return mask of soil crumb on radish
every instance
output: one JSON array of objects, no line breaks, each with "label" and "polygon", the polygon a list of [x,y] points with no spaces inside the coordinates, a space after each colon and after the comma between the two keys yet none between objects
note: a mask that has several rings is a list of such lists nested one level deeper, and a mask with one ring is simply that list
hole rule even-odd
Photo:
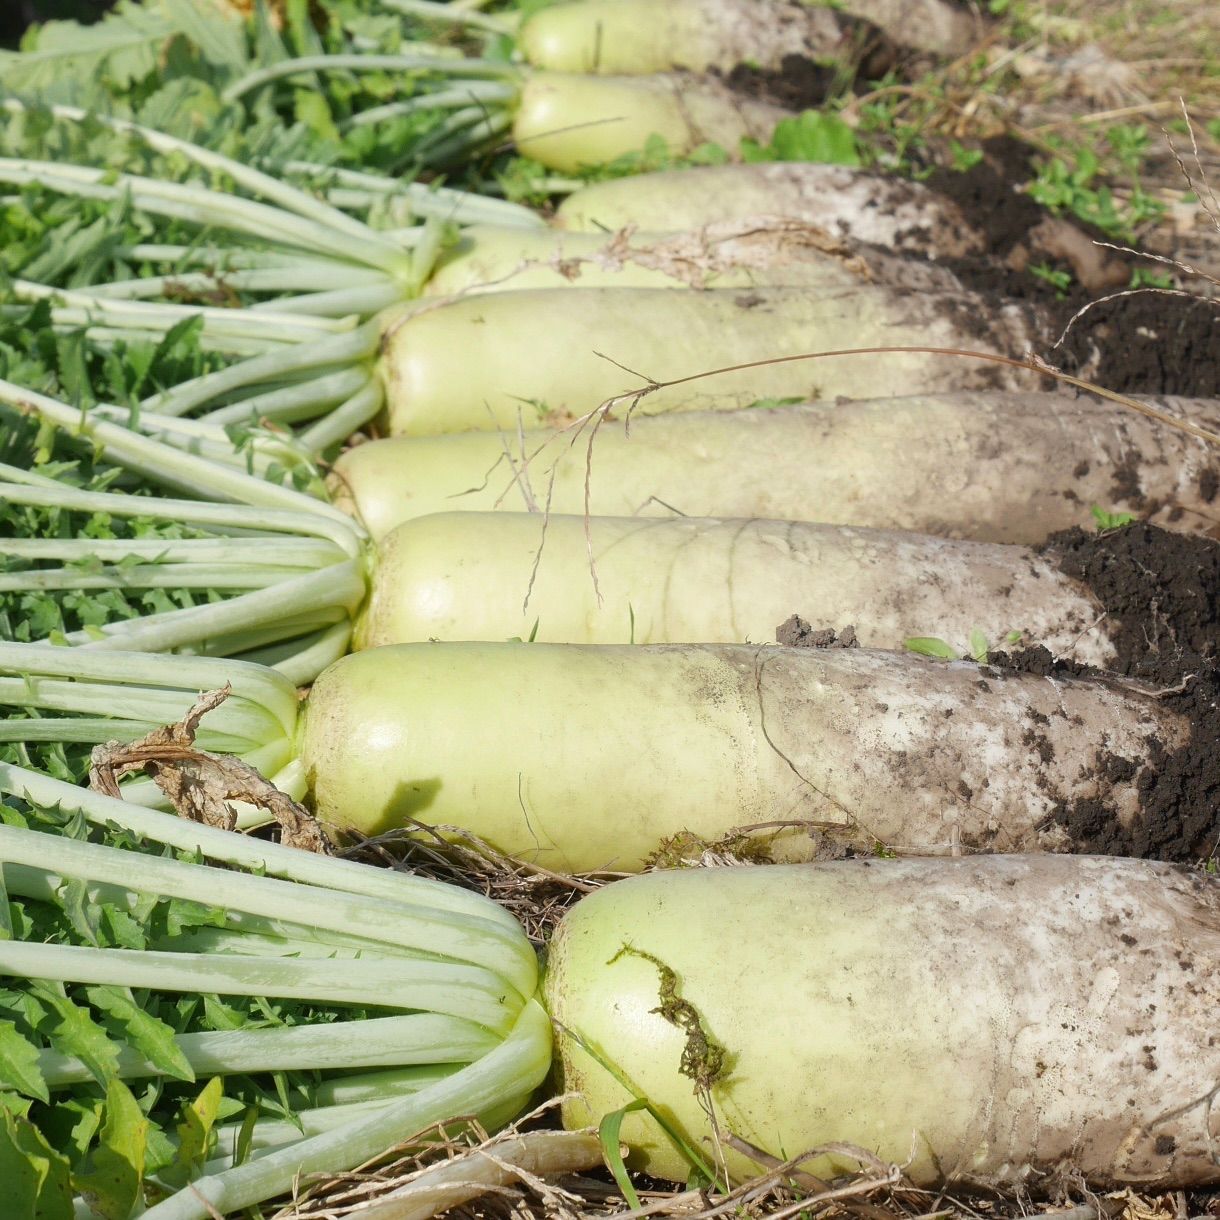
[{"label": "soil crumb on radish", "polygon": [[792,647],[835,648],[851,648],[860,646],[853,624],[840,629],[830,628],[814,629],[808,621],[794,614],[776,628],[776,643],[782,646]]}]

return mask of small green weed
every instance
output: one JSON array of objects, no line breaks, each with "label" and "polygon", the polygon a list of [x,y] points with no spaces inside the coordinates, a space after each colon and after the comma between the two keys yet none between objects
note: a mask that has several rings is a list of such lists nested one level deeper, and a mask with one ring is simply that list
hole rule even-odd
[{"label": "small green weed", "polygon": [[1060,299],[1065,298],[1073,282],[1073,278],[1070,272],[1062,268],[1055,268],[1048,263],[1044,262],[1028,267],[1031,274],[1051,285],[1055,290]]},{"label": "small green weed", "polygon": [[[1043,162],[1028,189],[1029,196],[1051,211],[1069,213],[1121,241],[1131,242],[1142,225],[1162,219],[1165,209],[1160,202],[1145,192],[1140,181],[1141,164],[1150,150],[1147,128],[1142,125],[1119,125],[1105,133],[1113,164],[1106,165],[1093,148],[1082,144],[1072,148],[1062,145],[1056,148],[1056,155]],[[1119,205],[1111,189],[1100,180],[1111,175],[1128,179],[1132,185],[1126,201]]]},{"label": "small green weed", "polygon": [[1104,533],[1124,528],[1134,522],[1135,518],[1133,514],[1124,512],[1111,512],[1103,509],[1099,506],[1093,505],[1090,510],[1097,524],[1098,531]]}]

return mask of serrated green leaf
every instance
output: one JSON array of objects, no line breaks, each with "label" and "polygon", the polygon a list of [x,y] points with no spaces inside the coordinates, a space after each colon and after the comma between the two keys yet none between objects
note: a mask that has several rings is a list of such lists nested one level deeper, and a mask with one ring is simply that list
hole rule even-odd
[{"label": "serrated green leaf", "polygon": [[204,995],[203,1000],[205,1026],[209,1029],[219,1031],[230,1031],[245,1028],[250,1024],[249,1018],[235,1008],[225,1003],[218,996]]},{"label": "serrated green leaf", "polygon": [[72,879],[61,885],[57,896],[60,907],[79,938],[88,944],[96,947],[101,944],[98,923],[100,915],[98,908],[89,901],[89,891],[86,883],[78,879]]},{"label": "serrated green leaf", "polygon": [[122,1025],[131,1044],[163,1073],[179,1080],[193,1082],[196,1076],[186,1057],[174,1039],[174,1032],[170,1026],[136,1003],[129,989],[115,986],[92,986],[85,990],[91,1004],[105,1012]]},{"label": "serrated green leaf", "polygon": [[140,1195],[143,1183],[149,1123],[132,1094],[122,1082],[115,1077],[107,1086],[106,1115],[98,1146],[93,1155],[91,1169],[86,1173],[74,1175],[74,1184],[93,1210],[105,1220],[128,1220]]},{"label": "serrated green leaf", "polygon": [[173,1165],[159,1175],[168,1185],[181,1187],[198,1175],[210,1152],[212,1131],[216,1123],[223,1094],[223,1082],[221,1077],[213,1077],[194,1100],[184,1105],[182,1120],[177,1126],[178,1146]]},{"label": "serrated green leaf", "polygon": [[103,75],[124,90],[156,70],[159,51],[175,29],[165,14],[152,7],[121,0],[112,13],[89,27],[72,21],[50,21],[39,27],[35,48],[0,59],[0,84],[15,90],[43,89],[70,80],[90,84]]},{"label": "serrated green leaf", "polygon": [[83,1162],[101,1126],[104,1116],[104,1100],[99,1097],[71,1097],[57,1101],[54,1112],[57,1125],[54,1129],[56,1133],[56,1147],[68,1156],[73,1166]]},{"label": "serrated green leaf", "polygon": [[38,980],[30,987],[55,1015],[58,1020],[46,1034],[55,1048],[65,1054],[79,1058],[97,1081],[103,1085],[116,1075],[119,1048],[109,1038],[87,1009],[76,1004],[65,995],[56,991],[54,986]]},{"label": "serrated green leaf", "polygon": [[140,922],[126,911],[112,905],[103,908],[102,916],[111,943],[117,947],[134,950],[142,950],[148,947],[148,939]]},{"label": "serrated green leaf", "polygon": [[341,137],[333,118],[325,94],[305,89],[296,89],[294,93],[294,112],[297,120],[322,139],[338,141]]},{"label": "serrated green leaf", "polygon": [[839,116],[808,109],[793,118],[780,120],[771,139],[771,149],[775,158],[782,161],[806,161],[858,166],[861,162],[853,131]]},{"label": "serrated green leaf", "polygon": [[27,1116],[33,1101],[14,1092],[0,1090],[0,1109],[23,1117]]},{"label": "serrated green leaf", "polygon": [[0,1019],[0,1087],[17,1092],[25,1096],[45,1102],[49,1101],[49,1089],[38,1065],[39,1049],[21,1033],[13,1022]]},{"label": "serrated green leaf", "polygon": [[209,0],[162,0],[173,28],[191,41],[205,59],[216,66],[237,70],[243,69],[248,62],[242,23],[233,15],[226,14]]},{"label": "serrated green leaf", "polygon": [[71,1220],[74,1214],[69,1166],[66,1158],[50,1147],[39,1131],[29,1120],[5,1107],[0,1107],[0,1196],[6,1216],[28,1218],[32,1220]]},{"label": "serrated green leaf", "polygon": [[954,660],[959,659],[959,651],[943,640],[935,637],[909,637],[903,641],[903,645],[906,650],[924,656],[940,659]]}]

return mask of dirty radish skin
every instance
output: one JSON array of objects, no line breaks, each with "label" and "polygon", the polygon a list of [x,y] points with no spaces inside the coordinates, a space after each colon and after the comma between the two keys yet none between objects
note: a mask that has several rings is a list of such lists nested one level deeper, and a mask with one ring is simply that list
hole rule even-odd
[{"label": "dirty radish skin", "polygon": [[[1112,802],[1124,823],[1137,816],[1139,779],[1156,742],[1169,751],[1189,740],[1189,724],[1149,695],[1104,684],[1017,675],[984,680],[978,666],[883,652],[729,645],[594,646],[514,643],[398,645],[352,654],[325,670],[312,689],[299,744],[301,765],[322,822],[374,836],[412,817],[467,829],[510,854],[556,870],[637,870],[666,839],[684,830],[711,841],[742,825],[794,820],[817,823],[828,834],[870,852],[878,842],[920,854],[965,848],[1010,851],[1071,846],[1052,816],[1058,805],[1100,796]],[[821,837],[806,826],[780,831],[772,851],[781,859],[810,858],[821,850]],[[1117,780],[1113,759],[1130,760],[1130,778]]]},{"label": "dirty radish skin", "polygon": [[[1035,1190],[1082,1177],[1095,1188],[1133,1186],[1141,1191],[1204,1186],[1220,1181],[1216,1150],[1217,1015],[1220,1003],[1220,884],[1203,874],[1143,861],[1099,857],[997,856],[945,860],[856,860],[772,868],[722,868],[651,874],[604,887],[569,910],[549,946],[545,993],[558,1029],[567,1125],[583,1126],[629,1103],[631,1096],[575,1044],[577,1034],[598,1049],[710,1158],[712,1133],[692,1081],[678,1071],[685,1035],[663,1016],[658,961],[675,975],[677,999],[694,1007],[704,1031],[727,1051],[727,1068],[709,1092],[720,1127],[781,1159],[840,1141],[863,1147],[925,1187],[956,1180]],[[633,1111],[621,1127],[636,1167],[684,1181],[688,1168],[651,1120]],[[820,1153],[801,1167],[825,1179],[859,1170],[849,1155]],[[725,1147],[730,1170],[738,1177],[754,1176],[758,1166]]]},{"label": "dirty radish skin", "polygon": [[750,0],[597,0],[551,5],[526,20],[518,36],[518,46],[529,64],[555,72],[640,74],[682,69],[700,73],[709,69],[728,71],[743,62],[775,70],[788,55],[828,61],[850,58],[857,24],[830,7]]},{"label": "dirty radish skin", "polygon": [[422,291],[428,296],[461,295],[491,291],[564,287],[723,288],[799,287],[808,290],[838,290],[877,282],[915,291],[963,292],[961,282],[946,268],[892,254],[830,235],[827,230],[800,220],[762,216],[707,225],[691,232],[674,234],[638,234],[625,229],[613,234],[470,225],[445,253]]},{"label": "dirty radish skin", "polygon": [[634,225],[643,230],[685,230],[746,216],[780,216],[803,220],[841,236],[903,252],[937,258],[950,258],[983,253],[986,243],[955,202],[920,184],[838,165],[780,162],[668,170],[592,184],[569,195],[559,207],[554,223],[565,230],[607,232]]},{"label": "dirty radish skin", "polygon": [[598,518],[520,513],[453,512],[416,519],[391,532],[379,546],[372,591],[355,633],[356,648],[424,640],[495,641],[518,637],[550,642],[597,644],[771,641],[778,625],[796,611],[816,629],[854,626],[859,641],[869,647],[899,648],[909,636],[936,634],[965,652],[975,628],[995,647],[1014,629],[1058,655],[1103,668],[1115,658],[1102,608],[1082,586],[1059,571],[1053,559],[1021,547],[940,539],[925,535],[767,520]]},{"label": "dirty radish skin", "polygon": [[[610,398],[646,388],[648,378],[667,381],[722,367],[808,352],[887,345],[969,348],[1007,354],[1026,350],[1034,341],[1034,329],[1018,307],[986,307],[975,295],[911,293],[884,287],[868,286],[813,294],[801,289],[767,288],[686,293],[640,288],[543,289],[496,293],[414,310],[386,327],[380,364],[386,385],[387,427],[392,435],[430,435],[468,430],[511,429],[585,415]],[[1037,372],[924,353],[898,353],[879,358],[839,358],[763,365],[658,390],[639,401],[637,412],[731,410],[773,397],[864,398],[907,392],[1037,388]],[[538,336],[545,336],[548,350],[563,354],[563,361],[539,361]]]},{"label": "dirty radish skin", "polygon": [[573,173],[640,152],[658,136],[671,156],[685,156],[703,143],[713,143],[734,151],[746,136],[766,144],[779,120],[790,117],[793,112],[772,104],[743,97],[716,80],[674,73],[645,76],[587,76],[579,74],[541,72],[529,75],[521,87],[512,127],[513,139],[520,153],[560,173]]},{"label": "dirty radish skin", "polygon": [[[337,460],[331,485],[336,504],[355,515],[376,539],[413,517],[456,510],[525,509],[546,504],[556,514],[758,517],[860,525],[1003,542],[1039,543],[1054,531],[1074,525],[1094,526],[1090,505],[1129,511],[1181,531],[1208,532],[1220,525],[1220,508],[1212,500],[1218,461],[1206,442],[1112,404],[1068,394],[985,394],[924,396],[719,413],[682,413],[633,419],[629,435],[622,427],[601,426],[593,441],[590,460],[588,438],[541,430],[510,440],[508,460],[503,435],[487,433],[378,440],[349,449]],[[1164,408],[1214,428],[1220,423],[1220,405],[1206,400],[1148,399]],[[842,361],[849,368],[865,357]]]}]

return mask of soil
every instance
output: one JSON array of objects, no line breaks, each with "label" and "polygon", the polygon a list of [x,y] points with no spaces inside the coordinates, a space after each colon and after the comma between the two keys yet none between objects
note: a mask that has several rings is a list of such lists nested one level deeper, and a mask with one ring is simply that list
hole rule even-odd
[{"label": "soil", "polygon": [[1070,328],[1065,342],[1047,357],[1063,371],[1080,373],[1122,393],[1172,394],[1210,398],[1220,397],[1220,302],[1179,294],[1146,290],[1103,301],[1092,307]]},{"label": "soil", "polygon": [[1220,656],[1220,544],[1207,538],[1170,532],[1141,521],[1120,529],[1098,533],[1075,528],[1053,535],[1041,549],[1055,558],[1062,571],[1085,584],[1105,609],[1118,654],[1114,669],[1121,674],[1160,686],[1172,686],[1183,677],[1183,657],[1199,657],[1212,661]]},{"label": "soil", "polygon": [[[1191,722],[1191,740],[1178,750],[1157,749],[1136,778],[1141,804],[1140,816],[1125,827],[1105,798],[1091,798],[1059,806],[1052,820],[1066,831],[1076,851],[1191,862],[1220,852],[1220,702],[1220,545],[1210,540],[1171,533],[1142,522],[1120,529],[1094,535],[1078,528],[1054,535],[1041,549],[1057,558],[1063,571],[1086,584],[1107,612],[1118,652],[1114,671],[1156,690],[1162,703]],[[1087,667],[1053,658],[1045,647],[1039,646],[1010,654],[992,654],[988,667],[997,675],[1015,671],[1047,677],[1090,677],[1107,682],[1115,679]],[[1102,765],[1104,778],[1128,782],[1135,773],[1131,761],[1112,756]],[[1032,749],[1045,740],[1032,725],[1028,738]]]},{"label": "soil", "polygon": [[745,97],[782,106],[796,112],[819,107],[848,90],[862,91],[870,87],[868,83],[884,77],[904,63],[904,54],[877,25],[864,19],[840,13],[837,25],[842,33],[844,50],[831,62],[821,62],[797,53],[785,54],[778,69],[762,68],[750,63],[739,63],[726,73],[717,73],[731,89]]},{"label": "soil", "polygon": [[797,112],[820,107],[842,90],[843,72],[840,67],[816,62],[798,54],[789,54],[783,57],[780,69],[768,69],[745,63],[739,63],[723,76],[724,81],[734,92],[751,99],[773,103]]},{"label": "soil", "polygon": [[[1220,542],[1172,533],[1144,522],[1097,534],[1076,528],[1052,536],[1042,548],[1067,574],[1087,585],[1104,609],[1113,630],[1117,656],[1111,672],[1054,657],[1044,645],[990,655],[981,672],[985,681],[1015,673],[1106,682],[1135,681],[1151,690],[1166,708],[1185,718],[1191,726],[1190,741],[1172,751],[1154,740],[1154,751],[1141,766],[1127,758],[1105,754],[1098,766],[1099,777],[1111,783],[1135,783],[1140,796],[1140,814],[1125,825],[1103,796],[1058,805],[1047,824],[1064,829],[1074,851],[1193,863],[1220,853],[1220,662]],[[856,644],[854,628],[815,630],[795,613],[776,629],[777,644],[800,647],[850,647]],[[1047,763],[1054,759],[1053,747],[1042,729],[1046,717],[1029,725],[1023,741]]]},{"label": "soil", "polygon": [[[1162,704],[1191,722],[1191,738],[1186,745],[1173,751],[1157,747],[1137,775],[1133,761],[1109,755],[1100,766],[1102,777],[1111,782],[1128,782],[1135,776],[1141,804],[1138,815],[1124,826],[1113,806],[1103,796],[1059,804],[1048,823],[1065,830],[1075,852],[1145,858],[1188,864],[1220,855],[1220,754],[1214,746],[1220,738],[1220,669],[1215,660],[1185,653],[1176,656],[1177,682],[1173,687],[1159,689]],[[1104,682],[1114,678],[1055,658],[1042,646],[1011,654],[993,653],[986,668],[990,676],[1000,677],[1006,672],[1034,673],[1043,676],[1091,677]],[[1032,725],[1025,739],[1032,749],[1047,748],[1046,738]],[[1153,670],[1163,674],[1166,665],[1158,661]],[[1138,675],[1144,677],[1142,664],[1135,666]]]},{"label": "soil", "polygon": [[925,185],[957,203],[973,225],[980,227],[992,259],[1002,261],[1046,216],[1044,209],[1026,195],[1017,192],[1014,188],[1030,179],[1034,172],[1029,148],[1010,137],[1000,137],[982,142],[979,146],[984,158],[966,171],[947,168],[936,168],[925,180]]},{"label": "soil", "polygon": [[[953,200],[982,232],[989,252],[986,256],[942,260],[969,289],[1027,303],[1042,314],[1047,349],[1040,353],[1052,366],[1123,393],[1220,397],[1220,306],[1195,296],[1151,290],[1125,293],[1133,269],[1155,265],[1096,246],[1094,242],[1111,240],[1102,232],[1078,220],[1054,217],[1017,188],[1035,176],[1029,148],[1008,136],[982,142],[983,159],[965,172],[936,168],[926,180],[927,185]],[[1070,272],[1073,285],[1064,292],[1028,270],[1041,264]]]},{"label": "soil", "polygon": [[794,613],[776,629],[776,643],[787,647],[846,648],[859,647],[854,626],[850,625],[838,630],[831,628],[813,629],[810,623]]}]

